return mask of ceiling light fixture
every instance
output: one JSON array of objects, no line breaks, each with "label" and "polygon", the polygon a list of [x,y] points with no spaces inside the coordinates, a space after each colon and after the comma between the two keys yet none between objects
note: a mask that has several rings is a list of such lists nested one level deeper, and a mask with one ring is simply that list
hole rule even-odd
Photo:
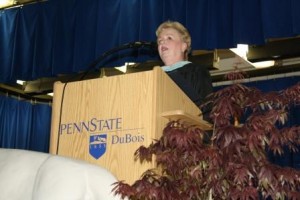
[{"label": "ceiling light fixture", "polygon": [[15,4],[15,0],[0,0],[0,8],[8,7],[14,5]]},{"label": "ceiling light fixture", "polygon": [[269,67],[274,66],[275,62],[274,60],[263,61],[259,62],[250,62],[247,58],[248,48],[249,48],[247,44],[239,44],[238,43],[237,48],[230,48],[230,50],[234,52],[237,55],[256,68],[265,68]]},{"label": "ceiling light fixture", "polygon": [[237,47],[235,48],[230,48],[231,52],[232,51],[239,56],[244,59],[247,60],[248,46],[247,44],[237,44]]},{"label": "ceiling light fixture", "polygon": [[25,81],[21,80],[17,80],[16,83],[20,85],[24,85]]},{"label": "ceiling light fixture", "polygon": [[270,67],[275,65],[275,61],[273,60],[266,60],[268,61],[254,62],[255,63],[250,62],[254,67],[259,69],[260,68],[265,68]]},{"label": "ceiling light fixture", "polygon": [[119,67],[116,67],[114,68],[124,73],[128,72],[127,71],[127,67],[130,65],[136,64],[132,62],[125,62],[125,64],[124,65]]}]

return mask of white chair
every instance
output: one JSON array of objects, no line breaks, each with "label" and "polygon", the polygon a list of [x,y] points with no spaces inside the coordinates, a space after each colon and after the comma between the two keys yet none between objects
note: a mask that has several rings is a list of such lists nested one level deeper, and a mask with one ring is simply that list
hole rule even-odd
[{"label": "white chair", "polygon": [[26,150],[6,149],[0,149],[0,200],[117,200],[121,199],[120,196],[115,196],[112,191],[113,185],[117,180],[110,172],[103,168],[86,162],[60,156]]}]

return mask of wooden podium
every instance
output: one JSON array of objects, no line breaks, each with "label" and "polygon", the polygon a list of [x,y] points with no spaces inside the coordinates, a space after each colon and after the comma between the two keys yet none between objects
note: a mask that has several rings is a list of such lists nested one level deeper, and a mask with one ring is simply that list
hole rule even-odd
[{"label": "wooden podium", "polygon": [[[87,161],[101,166],[106,168],[116,176],[119,180],[123,180],[130,184],[139,179],[143,172],[147,170],[155,167],[155,163],[142,163],[134,160],[134,152],[142,145],[147,146],[156,138],[160,137],[164,128],[169,120],[166,114],[163,118],[163,113],[179,110],[190,115],[196,117],[202,112],[159,67],[155,67],[152,71],[148,71],[74,82],[66,84],[60,82],[54,83],[54,91],[51,130],[50,149],[50,153],[70,157]],[[172,112],[170,120],[174,116]]]}]

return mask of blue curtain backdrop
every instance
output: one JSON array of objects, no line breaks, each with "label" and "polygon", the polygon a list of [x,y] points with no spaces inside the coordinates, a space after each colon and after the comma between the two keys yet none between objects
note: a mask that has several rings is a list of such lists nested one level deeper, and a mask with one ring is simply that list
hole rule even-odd
[{"label": "blue curtain backdrop", "polygon": [[[48,1],[28,5],[18,8],[0,11],[0,82],[10,82],[18,79],[27,80],[67,73],[73,73],[87,70],[89,65],[99,56],[111,49],[130,42],[139,41],[156,41],[155,30],[160,23],[168,19],[180,21],[190,30],[193,40],[192,49],[209,49],[234,47],[237,43],[262,44],[267,38],[296,36],[300,34],[300,11],[300,1],[296,0],[176,0],[63,0],[48,0]],[[157,56],[143,51],[128,50],[111,56],[98,65],[107,67],[122,64],[126,61],[133,61],[137,62],[159,58]]]},{"label": "blue curtain backdrop", "polygon": [[15,98],[10,97],[6,96],[0,95],[0,148],[28,149],[41,152],[49,152],[50,127],[51,117],[51,106],[43,104],[33,104],[29,102],[25,101],[21,101]]}]

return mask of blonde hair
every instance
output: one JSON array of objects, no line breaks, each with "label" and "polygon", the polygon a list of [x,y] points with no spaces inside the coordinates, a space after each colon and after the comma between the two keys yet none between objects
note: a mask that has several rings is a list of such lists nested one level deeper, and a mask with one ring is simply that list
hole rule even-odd
[{"label": "blonde hair", "polygon": [[169,20],[164,22],[157,28],[156,33],[157,38],[163,30],[164,29],[170,28],[174,29],[179,32],[179,33],[181,36],[183,42],[187,44],[187,49],[185,53],[185,57],[187,60],[188,55],[191,50],[191,37],[189,31],[180,23],[175,21],[171,21]]}]

